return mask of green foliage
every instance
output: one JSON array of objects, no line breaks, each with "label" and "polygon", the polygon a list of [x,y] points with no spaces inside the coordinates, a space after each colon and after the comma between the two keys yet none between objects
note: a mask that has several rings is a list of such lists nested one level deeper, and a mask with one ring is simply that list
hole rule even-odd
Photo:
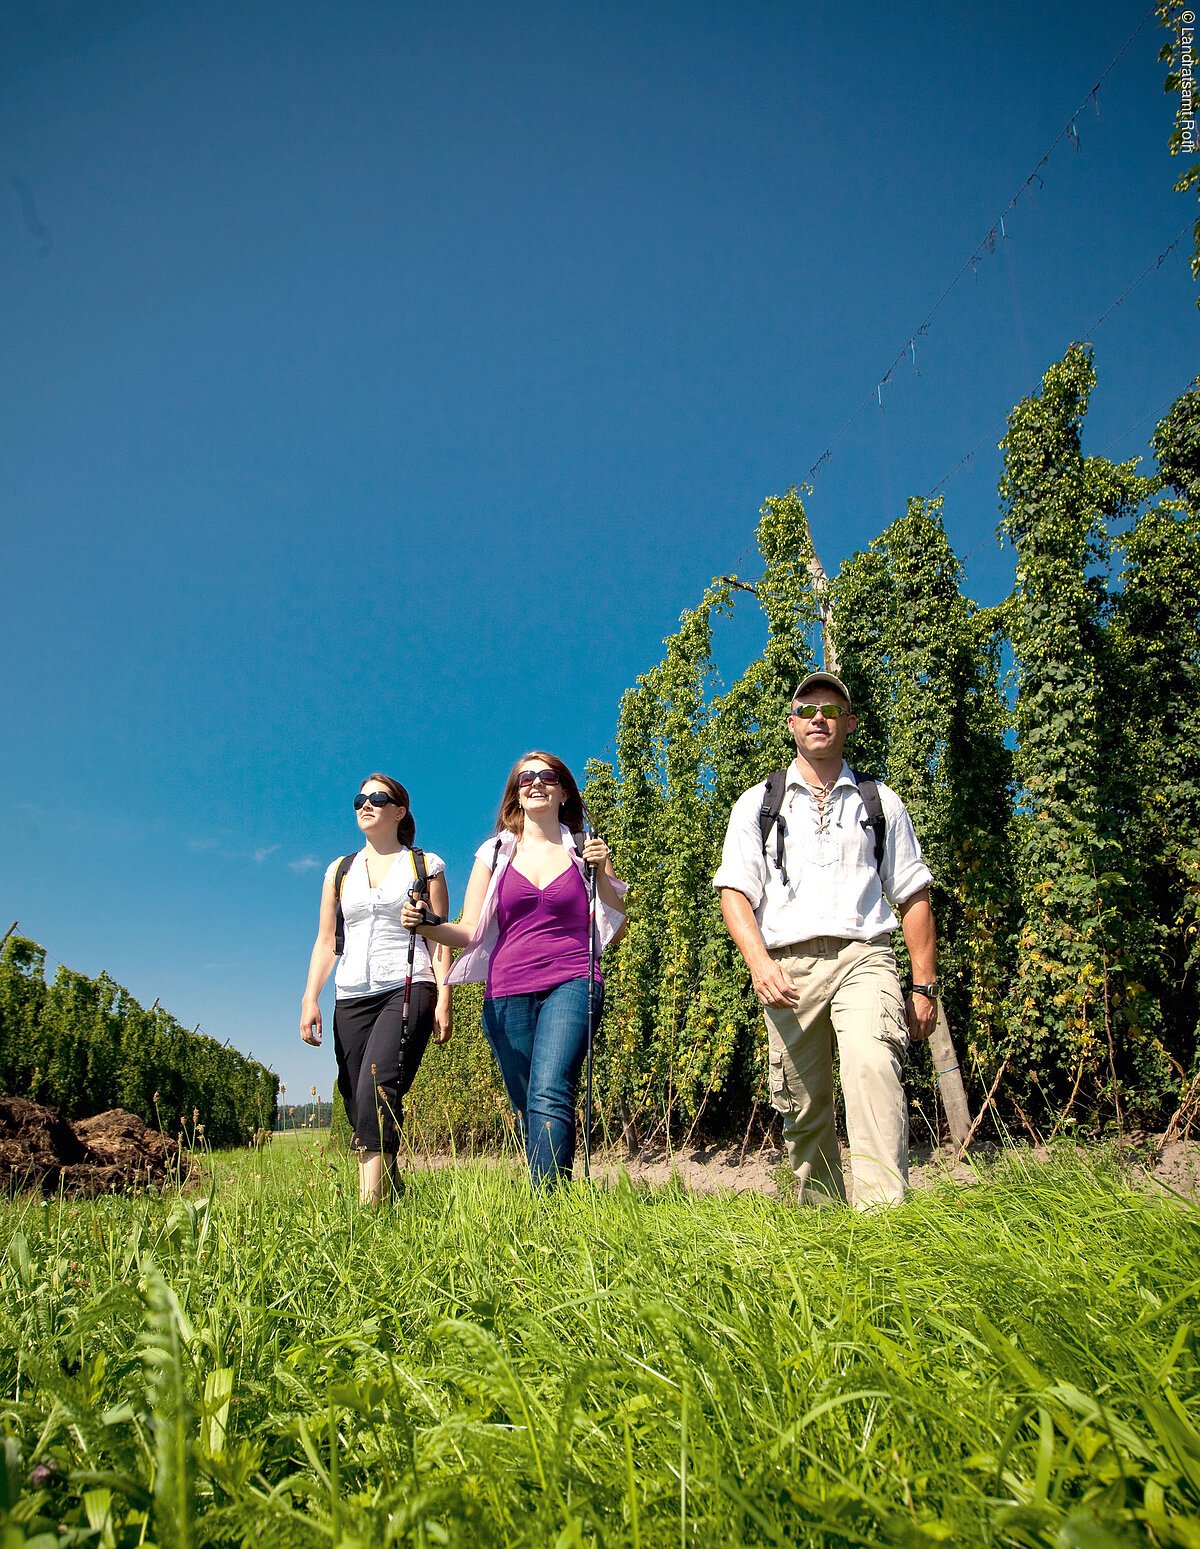
[{"label": "green foliage", "polygon": [[1170,490],[1192,516],[1200,515],[1200,378],[1172,406],[1157,427],[1153,442],[1157,460],[1161,487]]},{"label": "green foliage", "polygon": [[1194,1549],[1200,1502],[1200,1292],[1195,1275],[1200,1229],[1196,1205],[1133,1190],[1118,1170],[1066,1155],[1040,1168],[1011,1157],[964,1189],[949,1184],[890,1213],[811,1212],[756,1195],[692,1198],[676,1187],[640,1192],[627,1183],[534,1197],[520,1169],[494,1165],[411,1171],[402,1204],[362,1213],[349,1160],[331,1166],[320,1141],[290,1139],[264,1152],[217,1158],[211,1195],[195,1202],[158,1197],[0,1206],[0,1362],[5,1398],[0,1543],[151,1544],[402,1546],[876,1544],[892,1549],[930,1543],[1054,1546],[1150,1542]]},{"label": "green foliage", "polygon": [[207,1036],[188,1031],[156,1004],[148,1010],[104,973],[93,980],[61,966],[50,984],[45,981],[45,950],[23,937],[10,937],[0,952],[0,1080],[4,1092],[55,1105],[71,1120],[116,1107],[126,1108],[151,1125],[169,1130],[202,1123],[209,1146],[242,1145],[261,1126],[270,1127],[275,1113],[277,1077],[265,1067]]},{"label": "green foliage", "polygon": [[514,1122],[501,1077],[482,1028],[483,985],[475,984],[457,987],[454,993],[454,1034],[448,1043],[440,1046],[431,1041],[410,1092],[404,1101],[404,1125],[410,1146],[437,1146],[472,1153],[481,1147],[498,1144],[513,1133]]},{"label": "green foliage", "polygon": [[177,1296],[152,1262],[145,1263],[142,1276],[146,1309],[142,1340],[146,1399],[154,1442],[153,1492],[153,1519],[157,1540],[163,1549],[190,1549],[194,1542],[195,1476],[194,1416],[188,1382],[186,1345],[195,1340]]},{"label": "green foliage", "polygon": [[[1081,453],[1082,432],[1094,376],[1089,349],[1076,345],[1046,373],[1041,391],[1013,409],[1004,443],[1000,535],[1016,549],[1015,591],[999,608],[980,609],[962,591],[962,569],[947,540],[940,501],[915,500],[864,552],[852,555],[824,593],[801,500],[795,489],[763,505],[757,536],[765,573],[753,587],[732,577],[715,581],[665,644],[664,658],[622,697],[615,764],[590,763],[586,799],[630,887],[628,935],[606,958],[608,1000],[598,1048],[597,1093],[603,1130],[632,1139],[702,1127],[707,1134],[741,1133],[764,1102],[760,1012],[710,887],[729,810],[738,794],[792,756],[784,717],[791,690],[811,665],[824,602],[830,602],[829,641],[860,718],[848,755],[854,767],[887,779],[906,802],[934,874],[933,899],[948,1014],[978,1102],[1007,1061],[1003,1103],[1051,1124],[1078,1102],[1091,1117],[1163,1122],[1198,1067],[1200,928],[1200,383],[1174,404],[1154,435],[1158,477]],[[480,1113],[499,1088],[482,1036],[467,1035],[454,1073],[472,1093],[469,1110],[442,1083],[435,1104],[455,1137],[487,1135]],[[767,624],[764,650],[727,689],[714,669],[714,629],[752,594]],[[908,1075],[918,1100],[933,1073],[918,1057]],[[473,1006],[458,1018],[469,1031],[479,1016]]]},{"label": "green foliage", "polygon": [[714,619],[728,616],[747,591],[732,578],[712,583],[698,607],[684,614],[660,664],[641,678],[622,700],[617,733],[617,768],[596,761],[589,765],[586,799],[611,846],[617,873],[631,879],[628,935],[606,960],[607,1002],[598,1066],[605,1121],[613,1131],[640,1124],[656,1129],[703,1120],[718,1128],[742,1122],[762,1095],[763,1073],[759,1045],[760,1013],[740,958],[728,938],[711,885],[730,807],[737,794],[789,760],[786,714],[790,693],[813,661],[807,642],[819,619],[810,570],[813,553],[801,498],[795,489],[764,504],[756,536],[765,571],[752,590],[767,626],[764,651],[723,694],[711,655]]},{"label": "green foliage", "polygon": [[934,877],[931,893],[939,937],[939,973],[952,1026],[969,1029],[973,1062],[982,1074],[992,1069],[1003,1032],[1005,986],[1012,968],[1009,941],[1013,928],[1012,859],[1010,836],[1012,761],[1004,740],[1008,713],[1000,692],[1000,616],[976,607],[961,591],[962,569],[946,538],[940,501],[910,500],[906,515],[891,525],[868,549],[845,562],[834,584],[834,638],[841,670],[861,719],[848,755],[856,768],[886,778],[906,803]]},{"label": "green foliage", "polygon": [[1068,1099],[1086,1075],[1111,1104],[1120,1098],[1114,994],[1118,995],[1127,904],[1121,840],[1126,813],[1115,804],[1105,733],[1112,680],[1120,675],[1109,649],[1111,524],[1132,515],[1151,487],[1130,464],[1116,465],[1080,453],[1081,428],[1095,378],[1089,349],[1076,345],[1044,377],[1041,394],[1022,401],[1010,414],[1000,495],[1005,508],[1000,531],[1017,549],[1016,587],[1008,618],[1019,686],[1014,712],[1018,790],[1016,856],[1022,922],[1010,1010],[1010,1033],[1026,1073],[1056,1105]]},{"label": "green foliage", "polygon": [[1120,854],[1132,907],[1126,911],[1124,949],[1129,968],[1116,992],[1140,1090],[1173,1089],[1173,1076],[1194,1072],[1200,1031],[1197,984],[1200,973],[1200,631],[1200,394],[1194,389],[1180,397],[1154,436],[1162,487],[1181,497],[1148,508],[1118,543],[1123,567],[1109,635],[1112,671],[1109,695],[1109,802],[1121,813]]},{"label": "green foliage", "polygon": [[332,1098],[329,1141],[331,1148],[343,1152],[349,1152],[353,1143],[353,1134],[340,1087],[335,1084]]}]

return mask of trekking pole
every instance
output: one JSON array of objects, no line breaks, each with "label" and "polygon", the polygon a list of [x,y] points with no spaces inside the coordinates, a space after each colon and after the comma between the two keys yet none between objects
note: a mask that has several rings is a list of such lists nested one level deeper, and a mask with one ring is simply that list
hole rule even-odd
[{"label": "trekking pole", "polygon": [[[588,927],[589,941],[587,999],[587,1030],[584,1145],[584,1179],[590,1179],[590,1144],[592,1121],[593,1071],[595,947],[595,923],[597,879],[595,865],[587,862]],[[583,817],[585,842],[594,834],[585,808]]]},{"label": "trekking pole", "polygon": [[[409,931],[409,940],[402,1006],[401,1041],[401,1059],[407,1047],[409,1015],[411,990],[415,959],[416,931]],[[408,892],[409,901],[415,906],[423,901],[425,889],[419,880],[415,880]]]}]

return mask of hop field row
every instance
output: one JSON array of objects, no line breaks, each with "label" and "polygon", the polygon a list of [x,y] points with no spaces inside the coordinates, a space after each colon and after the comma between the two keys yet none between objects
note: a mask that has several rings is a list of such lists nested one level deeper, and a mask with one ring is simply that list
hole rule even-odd
[{"label": "hop field row", "polygon": [[1200,1213],[1180,1200],[1135,1191],[1118,1171],[1069,1158],[1030,1171],[1010,1159],[969,1189],[946,1185],[885,1214],[800,1211],[779,1200],[579,1186],[537,1200],[515,1169],[463,1166],[410,1174],[405,1195],[377,1214],[359,1211],[345,1163],[304,1140],[276,1154],[216,1158],[203,1193],[1,1206],[0,1331],[5,1449],[0,1516],[6,1549],[28,1543],[210,1545],[638,1545],[835,1544],[1198,1545],[1200,1505]]}]

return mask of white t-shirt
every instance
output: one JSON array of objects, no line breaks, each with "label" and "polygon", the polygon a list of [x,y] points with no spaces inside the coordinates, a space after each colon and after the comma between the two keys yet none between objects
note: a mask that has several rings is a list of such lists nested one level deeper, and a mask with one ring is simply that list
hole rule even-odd
[{"label": "white t-shirt", "polygon": [[789,766],[781,815],[786,822],[784,851],[789,882],[785,887],[775,862],[776,835],[773,827],[764,852],[759,816],[766,785],[764,781],[742,795],[733,807],[725,838],[721,863],[712,886],[742,891],[752,905],[767,948],[777,948],[821,936],[871,941],[898,928],[894,909],[932,881],[909,816],[899,796],[882,782],[877,785],[886,822],[884,851],[880,867],[875,865],[873,832],[865,824],[867,814],[850,769],[845,763],[827,802],[824,817],[793,763]]},{"label": "white t-shirt", "polygon": [[[417,874],[411,850],[400,851],[379,888],[369,887],[364,851],[357,852],[344,879],[341,898],[345,929],[344,950],[336,969],[335,984],[337,999],[356,998],[402,985],[406,976],[410,938],[400,921],[400,913]],[[434,976],[428,945],[417,935],[413,966],[413,982],[434,982]],[[431,879],[444,873],[446,865],[440,856],[425,851],[426,874]],[[340,857],[329,863],[324,880],[333,884]]]}]

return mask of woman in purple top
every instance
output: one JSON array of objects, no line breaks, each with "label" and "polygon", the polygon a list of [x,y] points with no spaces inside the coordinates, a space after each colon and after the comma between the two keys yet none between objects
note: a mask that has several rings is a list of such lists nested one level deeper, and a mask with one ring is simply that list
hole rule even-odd
[{"label": "woman in purple top", "polygon": [[[578,853],[572,836],[583,829],[583,803],[571,772],[559,758],[535,750],[517,761],[507,780],[497,820],[497,832],[478,849],[459,923],[426,923],[424,909],[409,905],[402,916],[405,926],[440,944],[467,948],[451,972],[449,983],[486,981],[483,1025],[522,1131],[532,1179],[537,1186],[550,1187],[571,1170],[575,1151],[575,1115],[579,1078],[586,1052],[588,1014],[589,916],[585,866],[596,869],[596,956],[623,925],[625,884],[615,879],[605,841],[590,835]],[[602,981],[598,967],[590,990],[595,1020],[602,1006]]]}]

